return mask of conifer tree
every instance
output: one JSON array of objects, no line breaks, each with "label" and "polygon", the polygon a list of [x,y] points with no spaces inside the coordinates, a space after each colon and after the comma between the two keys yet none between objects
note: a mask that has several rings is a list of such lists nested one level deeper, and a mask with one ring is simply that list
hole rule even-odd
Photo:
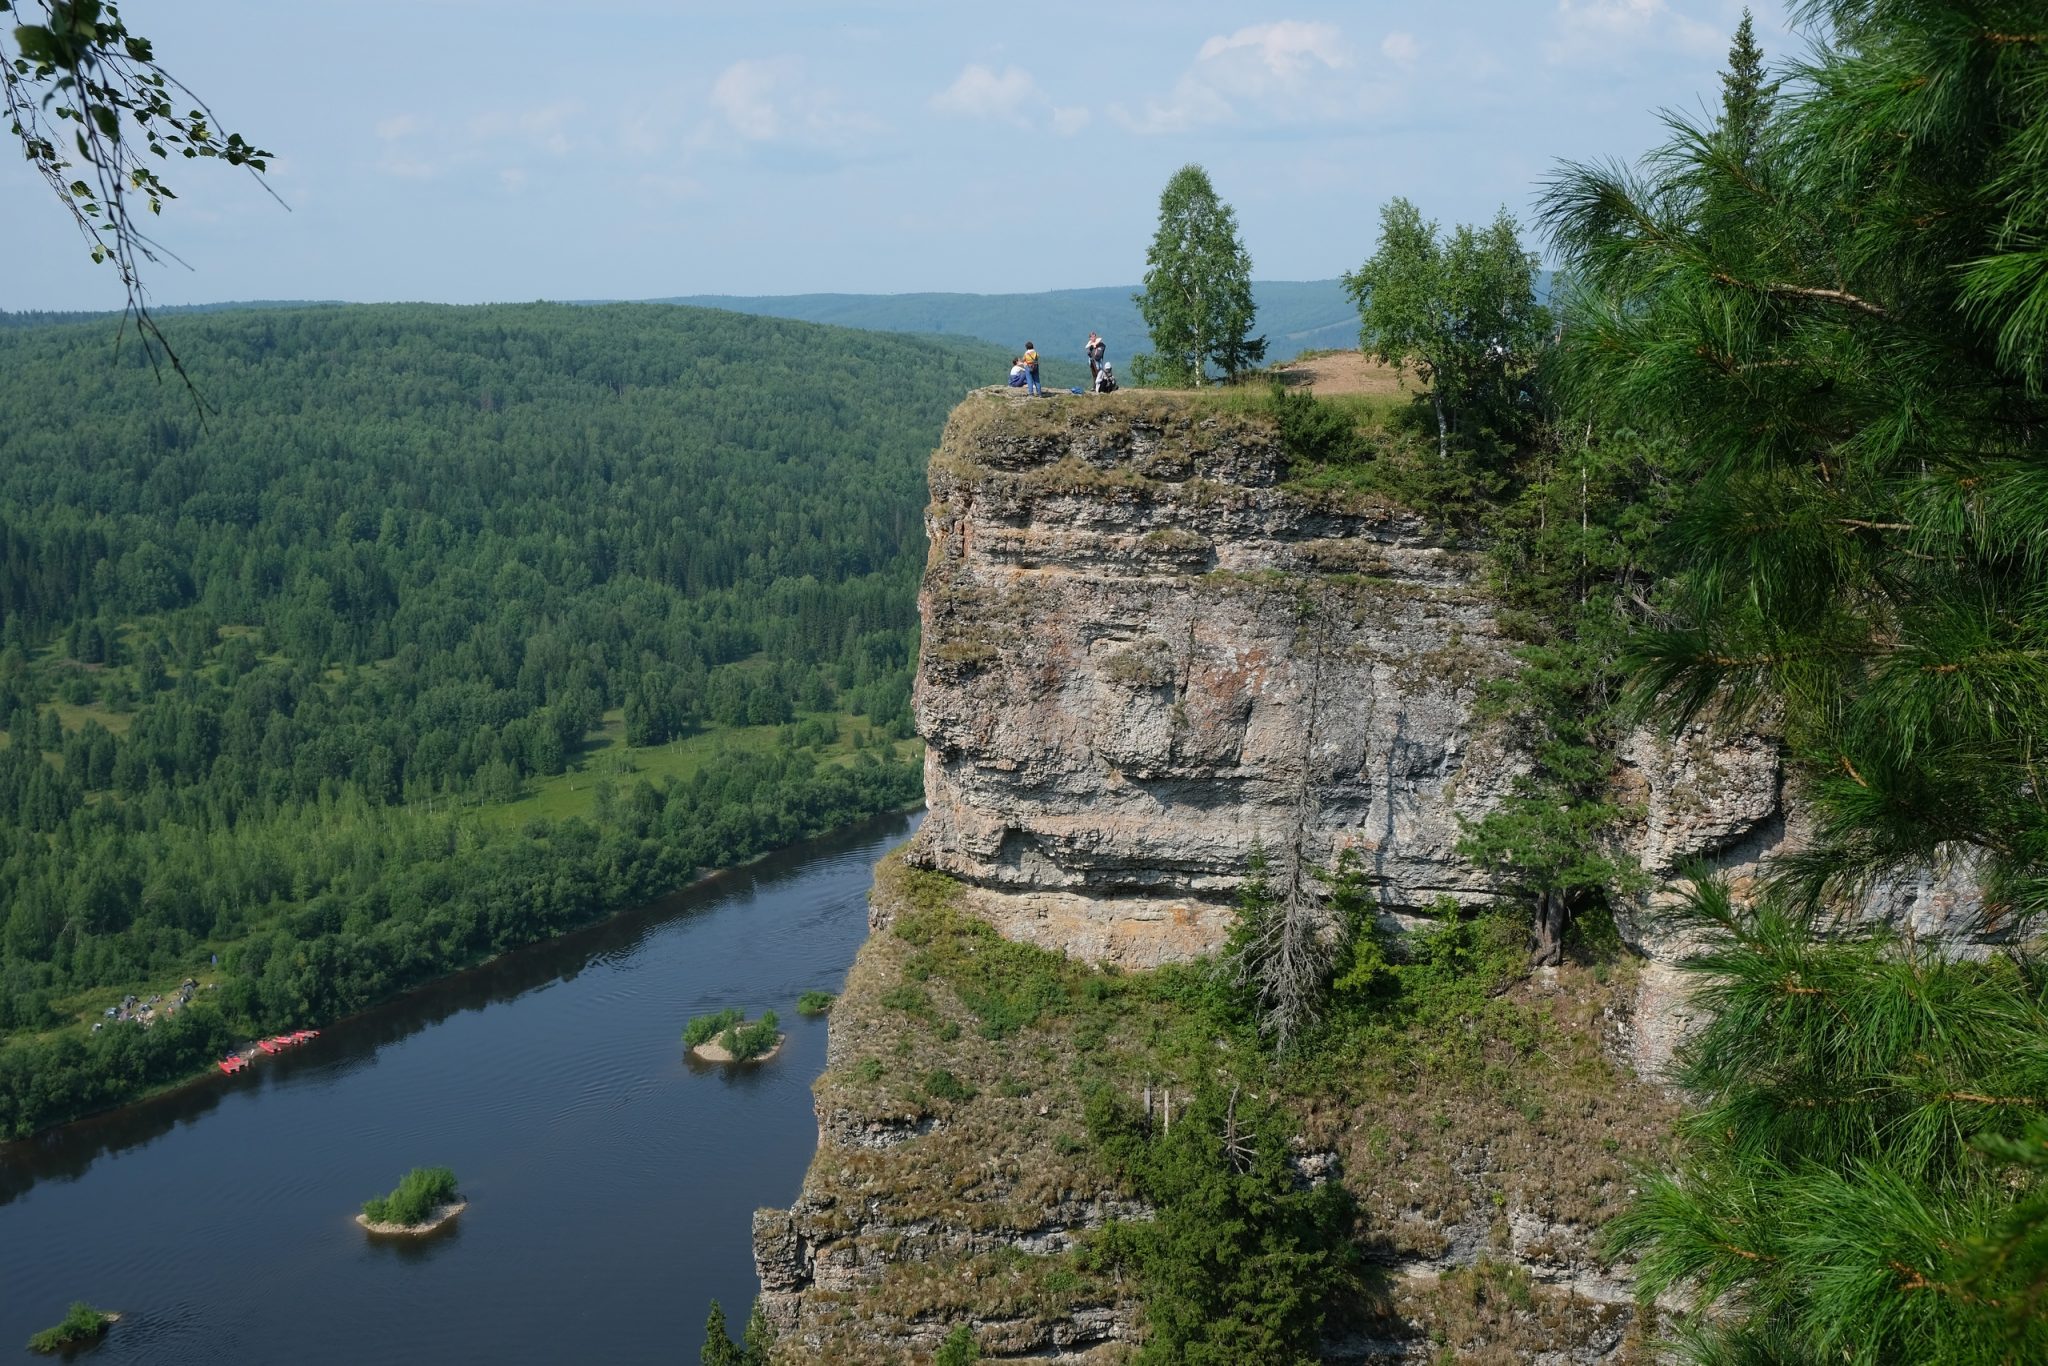
[{"label": "conifer tree", "polygon": [[1161,194],[1158,227],[1148,252],[1143,291],[1133,296],[1147,325],[1154,351],[1139,359],[1138,377],[1173,385],[1206,384],[1212,366],[1231,379],[1258,364],[1264,357],[1266,338],[1251,336],[1257,310],[1251,291],[1251,261],[1239,237],[1234,211],[1218,197],[1205,169],[1191,163],[1175,173]]},{"label": "conifer tree", "polygon": [[1817,828],[1752,906],[1705,879],[1687,909],[1712,1022],[1681,1056],[1678,1079],[1707,1104],[1685,1127],[1681,1159],[1614,1228],[1618,1248],[1637,1255],[1644,1294],[1680,1292],[1692,1306],[1681,1340],[1694,1361],[1996,1362],[2044,1359],[2048,1072],[2040,970],[2022,955],[1945,963],[1901,943],[1815,932],[1883,876],[1961,864],[1984,881],[1988,918],[2017,922],[2048,902],[2048,824],[2034,752],[2048,736],[2048,394],[2048,39],[2037,4],[1836,0],[1797,7],[1824,45],[1791,75],[1744,160],[1716,129],[1684,126],[1641,167],[1567,166],[1548,191],[1545,216],[1574,281],[1563,354],[1576,403],[1595,426],[1661,425],[1680,492],[1658,625],[1636,645],[1641,694],[1669,720],[1780,718],[1795,782]]},{"label": "conifer tree", "polygon": [[744,1359],[740,1348],[733,1343],[730,1337],[726,1318],[721,1305],[715,1298],[711,1303],[705,1330],[705,1341],[700,1351],[701,1366],[742,1366]]},{"label": "conifer tree", "polygon": [[1745,164],[1752,158],[1769,116],[1778,86],[1766,78],[1763,52],[1755,42],[1753,16],[1746,6],[1730,47],[1727,69],[1722,73],[1723,97],[1719,130]]}]

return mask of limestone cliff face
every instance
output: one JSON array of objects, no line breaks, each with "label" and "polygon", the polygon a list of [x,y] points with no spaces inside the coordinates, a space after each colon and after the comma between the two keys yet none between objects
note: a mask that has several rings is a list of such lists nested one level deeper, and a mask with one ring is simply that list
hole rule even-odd
[{"label": "limestone cliff face", "polygon": [[[956,411],[933,467],[917,715],[926,742],[928,819],[911,857],[979,888],[978,906],[1011,936],[1135,966],[1209,952],[1227,930],[1232,896],[1257,852],[1329,868],[1346,848],[1357,852],[1390,912],[1420,913],[1445,896],[1468,905],[1494,896],[1493,882],[1456,851],[1463,827],[1497,802],[1520,765],[1513,723],[1474,720],[1478,689],[1513,665],[1478,559],[1411,513],[1362,499],[1283,488],[1284,455],[1267,425],[1144,394],[1054,411],[978,394]],[[1642,815],[1630,849],[1652,874],[1714,851],[1758,852],[1782,837],[1777,749],[1762,737],[1720,742],[1702,733],[1673,741],[1641,735],[1627,748],[1623,795]]]}]

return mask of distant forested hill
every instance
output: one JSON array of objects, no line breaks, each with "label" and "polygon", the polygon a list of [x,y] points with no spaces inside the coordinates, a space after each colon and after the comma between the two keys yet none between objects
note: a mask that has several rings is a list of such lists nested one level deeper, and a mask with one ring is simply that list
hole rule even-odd
[{"label": "distant forested hill", "polygon": [[[905,749],[926,458],[961,391],[999,376],[1009,355],[979,342],[901,338],[662,305],[350,306],[189,314],[172,335],[212,410],[203,424],[175,380],[159,384],[132,346],[114,359],[100,323],[0,329],[0,961],[0,1139],[203,1066],[234,1035],[333,1017],[438,973],[677,885],[692,874],[916,798],[919,776]],[[173,1019],[86,1029],[121,992],[168,988],[189,973],[220,985]]]},{"label": "distant forested hill", "polygon": [[[826,294],[751,297],[729,296],[688,296],[667,302],[885,331],[953,335],[983,339],[1015,351],[1031,339],[1049,356],[1079,359],[1089,331],[1102,332],[1120,374],[1130,355],[1150,348],[1142,320],[1132,300],[1136,285],[1026,294],[961,294],[927,293],[888,295]],[[1258,307],[1257,328],[1269,338],[1268,360],[1286,360],[1305,350],[1356,347],[1359,329],[1358,311],[1337,280],[1300,282],[1261,281],[1253,286]]]}]

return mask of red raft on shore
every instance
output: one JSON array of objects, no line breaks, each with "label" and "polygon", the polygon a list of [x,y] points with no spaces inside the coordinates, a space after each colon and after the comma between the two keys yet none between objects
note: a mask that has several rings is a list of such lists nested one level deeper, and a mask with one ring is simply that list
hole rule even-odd
[{"label": "red raft on shore", "polygon": [[[286,1034],[282,1034],[259,1040],[255,1047],[267,1055],[274,1055],[317,1038],[320,1031],[311,1029],[302,1029]],[[231,1075],[247,1068],[254,1059],[249,1053],[238,1053],[220,1061],[218,1065],[223,1072]]]},{"label": "red raft on shore", "polygon": [[257,1047],[268,1054],[275,1054],[300,1045],[318,1036],[319,1030],[299,1030],[291,1033],[274,1036],[258,1041]]}]

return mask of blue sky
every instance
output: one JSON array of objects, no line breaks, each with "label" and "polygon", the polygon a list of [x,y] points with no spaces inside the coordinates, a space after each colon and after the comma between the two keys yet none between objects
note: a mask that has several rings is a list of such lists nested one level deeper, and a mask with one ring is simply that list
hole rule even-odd
[{"label": "blue sky", "polygon": [[[1556,160],[1635,155],[1659,138],[1656,110],[1712,104],[1740,0],[1469,0],[1238,5],[1120,0],[1089,5],[860,3],[453,0],[124,0],[123,15],[232,129],[279,153],[269,179],[289,213],[241,173],[177,164],[160,237],[194,268],[160,267],[150,278],[158,304],[256,298],[475,301],[826,291],[1024,291],[1136,281],[1164,180],[1182,163],[1200,161],[1235,208],[1258,278],[1324,278],[1354,267],[1370,252],[1380,204],[1402,194],[1445,223],[1489,218],[1502,203],[1526,221],[1537,183]],[[111,271],[91,265],[62,212],[19,159],[0,161],[0,309],[118,307]],[[1800,52],[1779,2],[1752,4],[1771,59]]]}]

